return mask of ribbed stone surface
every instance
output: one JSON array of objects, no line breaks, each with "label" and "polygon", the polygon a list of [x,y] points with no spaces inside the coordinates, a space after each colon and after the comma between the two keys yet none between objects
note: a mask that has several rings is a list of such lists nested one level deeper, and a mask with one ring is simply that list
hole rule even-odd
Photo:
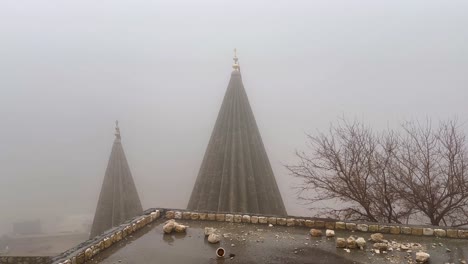
[{"label": "ribbed stone surface", "polygon": [[91,230],[90,239],[113,227],[117,226],[129,219],[142,214],[143,210],[125,154],[121,142],[120,131],[116,127],[116,137],[113,144],[111,153],[105,174]]},{"label": "ribbed stone surface", "polygon": [[242,81],[240,71],[233,71],[216,123],[214,128],[194,187],[188,205],[188,209],[199,211],[235,212],[277,215],[287,215],[282,199],[250,105]]}]

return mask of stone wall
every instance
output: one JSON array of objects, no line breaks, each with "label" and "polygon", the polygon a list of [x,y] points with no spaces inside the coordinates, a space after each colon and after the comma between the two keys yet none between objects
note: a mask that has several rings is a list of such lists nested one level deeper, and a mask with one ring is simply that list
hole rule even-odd
[{"label": "stone wall", "polygon": [[149,209],[144,212],[142,216],[136,217],[118,226],[107,231],[103,234],[87,241],[53,258],[52,261],[55,264],[82,264],[89,261],[95,256],[119,241],[146,226],[160,217],[160,211],[155,209]]},{"label": "stone wall", "polygon": [[443,237],[461,239],[468,239],[468,229],[458,229],[446,227],[425,226],[411,225],[402,225],[371,223],[357,222],[346,222],[325,218],[318,218],[296,217],[292,216],[284,217],[273,216],[209,212],[196,212],[184,210],[157,208],[159,209],[147,209],[142,216],[139,216],[119,226],[112,229],[101,235],[87,241],[53,258],[52,260],[54,264],[82,264],[90,260],[95,256],[127,236],[149,224],[162,216],[167,219],[179,219],[201,221],[213,221],[237,223],[246,223],[262,225],[278,225],[292,227],[296,226],[301,227],[321,229],[346,230],[360,232],[398,234],[418,236],[424,236]]},{"label": "stone wall", "polygon": [[51,257],[43,256],[36,256],[38,257],[32,256],[27,257],[17,256],[5,256],[1,257],[0,255],[0,264],[9,264],[13,263],[14,264],[48,264],[52,263],[52,259]]}]

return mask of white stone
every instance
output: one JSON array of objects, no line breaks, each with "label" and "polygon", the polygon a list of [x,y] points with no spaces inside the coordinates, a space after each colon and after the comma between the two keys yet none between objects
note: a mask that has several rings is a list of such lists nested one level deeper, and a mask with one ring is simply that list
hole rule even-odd
[{"label": "white stone", "polygon": [[226,222],[233,222],[234,215],[230,214],[226,214],[225,219]]},{"label": "white stone", "polygon": [[163,226],[163,230],[165,234],[166,233],[168,234],[172,232],[175,227],[175,221],[169,221]]},{"label": "white stone", "polygon": [[383,240],[383,235],[380,233],[374,233],[376,234],[371,234],[371,236],[370,240],[374,242],[382,242]]},{"label": "white stone", "polygon": [[362,237],[358,237],[356,240],[356,244],[357,244],[359,248],[363,249],[366,245],[366,240]]},{"label": "white stone", "polygon": [[175,231],[179,233],[183,233],[186,232],[187,226],[179,224],[176,224],[175,227]]},{"label": "white stone", "polygon": [[221,238],[221,236],[219,234],[213,233],[208,236],[208,241],[213,244],[218,243],[220,242]]},{"label": "white stone", "polygon": [[335,235],[335,234],[334,230],[327,229],[326,232],[326,237],[334,237]]},{"label": "white stone", "polygon": [[434,230],[431,228],[423,228],[423,235],[428,236],[432,236],[434,234]]},{"label": "white stone", "polygon": [[176,211],[174,215],[174,218],[177,219],[182,219],[182,212],[178,211]]},{"label": "white stone", "polygon": [[208,236],[216,232],[216,229],[211,227],[205,227],[204,232],[205,236]]},{"label": "white stone", "polygon": [[430,257],[431,256],[427,253],[423,252],[417,252],[416,255],[416,261],[420,263],[424,263],[428,262],[428,261]]}]

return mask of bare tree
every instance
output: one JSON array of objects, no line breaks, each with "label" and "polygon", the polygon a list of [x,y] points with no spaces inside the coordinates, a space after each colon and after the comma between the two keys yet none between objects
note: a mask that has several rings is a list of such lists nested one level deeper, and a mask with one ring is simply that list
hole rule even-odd
[{"label": "bare tree", "polygon": [[466,137],[462,132],[456,120],[442,121],[437,128],[433,128],[430,121],[423,125],[418,122],[411,122],[403,125],[403,133],[400,137],[399,148],[395,155],[396,159],[393,169],[395,178],[395,188],[408,207],[412,207],[426,217],[432,225],[442,225],[459,226],[468,224],[467,212],[468,208],[468,158]]},{"label": "bare tree", "polygon": [[287,165],[286,167],[292,175],[303,180],[298,193],[299,198],[311,203],[315,203],[326,200],[330,201],[337,200],[347,204],[342,208],[321,208],[320,213],[335,217],[356,220],[361,220],[377,222],[394,222],[399,223],[407,219],[412,210],[400,205],[401,200],[394,187],[392,173],[389,169],[393,167],[394,153],[398,146],[398,138],[391,132],[380,135],[376,135],[372,130],[357,121],[349,122],[342,120],[336,125],[331,127],[328,135],[321,133],[316,136],[308,135],[311,153],[301,152],[296,152],[299,162],[295,165]]}]

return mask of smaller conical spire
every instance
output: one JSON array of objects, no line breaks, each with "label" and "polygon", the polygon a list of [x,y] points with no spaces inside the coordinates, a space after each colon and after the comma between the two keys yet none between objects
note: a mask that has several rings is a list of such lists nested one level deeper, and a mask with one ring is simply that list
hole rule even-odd
[{"label": "smaller conical spire", "polygon": [[117,119],[115,122],[116,127],[115,128],[115,133],[116,139],[121,139],[120,128],[119,130],[118,121]]},{"label": "smaller conical spire", "polygon": [[234,50],[234,56],[233,58],[234,62],[232,66],[233,70],[236,71],[240,71],[240,66],[238,62],[237,51],[236,47]]}]

